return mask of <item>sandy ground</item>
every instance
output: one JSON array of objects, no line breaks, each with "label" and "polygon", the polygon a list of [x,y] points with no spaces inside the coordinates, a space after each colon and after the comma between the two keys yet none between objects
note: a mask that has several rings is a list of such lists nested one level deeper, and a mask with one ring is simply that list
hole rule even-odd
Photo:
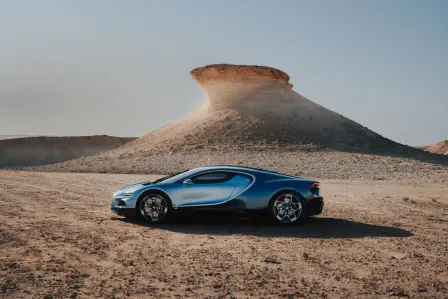
[{"label": "sandy ground", "polygon": [[126,221],[110,212],[110,196],[117,187],[152,177],[133,175],[58,173],[0,171],[0,298],[160,298],[164,297],[185,298],[299,298],[382,298],[396,296],[418,298],[447,298],[448,291],[448,185],[371,180],[322,180],[322,192],[326,199],[325,212],[302,225],[290,227],[275,226],[243,219],[195,218],[155,227],[139,222]]}]

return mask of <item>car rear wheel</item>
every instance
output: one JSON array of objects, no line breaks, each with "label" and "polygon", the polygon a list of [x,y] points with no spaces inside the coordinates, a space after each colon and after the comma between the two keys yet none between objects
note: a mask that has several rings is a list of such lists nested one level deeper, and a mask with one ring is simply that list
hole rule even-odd
[{"label": "car rear wheel", "polygon": [[167,196],[159,193],[147,193],[142,195],[141,199],[138,204],[138,210],[137,212],[139,216],[148,222],[153,223],[161,223],[167,221],[171,213],[172,207],[171,202]]},{"label": "car rear wheel", "polygon": [[278,194],[273,197],[270,203],[269,212],[273,221],[280,224],[295,224],[300,222],[303,220],[305,213],[305,203],[301,195],[295,192],[291,191],[286,191]]}]

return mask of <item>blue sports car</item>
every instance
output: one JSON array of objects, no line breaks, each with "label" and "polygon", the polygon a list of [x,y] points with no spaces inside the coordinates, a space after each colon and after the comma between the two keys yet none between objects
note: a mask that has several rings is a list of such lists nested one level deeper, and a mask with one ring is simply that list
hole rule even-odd
[{"label": "blue sports car", "polygon": [[179,212],[203,210],[213,210],[239,212],[261,212],[276,223],[287,224],[298,223],[306,217],[322,213],[324,203],[320,191],[319,182],[300,177],[291,176],[266,170],[237,166],[211,166],[191,169],[152,181],[138,183],[126,186],[113,194],[112,201],[112,212],[129,217],[140,217],[151,223],[157,223],[164,222]]}]

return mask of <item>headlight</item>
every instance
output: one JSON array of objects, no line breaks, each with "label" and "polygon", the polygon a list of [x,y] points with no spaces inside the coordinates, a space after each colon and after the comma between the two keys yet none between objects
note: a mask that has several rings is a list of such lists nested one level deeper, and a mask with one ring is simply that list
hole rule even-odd
[{"label": "headlight", "polygon": [[121,190],[120,189],[117,193],[116,191],[116,196],[129,196],[133,194],[133,193],[139,189],[138,187],[133,187],[135,188],[129,188]]}]

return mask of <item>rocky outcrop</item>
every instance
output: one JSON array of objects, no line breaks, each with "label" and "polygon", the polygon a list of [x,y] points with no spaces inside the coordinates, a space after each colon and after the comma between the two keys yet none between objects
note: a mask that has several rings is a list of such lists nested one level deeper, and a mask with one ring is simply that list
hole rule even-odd
[{"label": "rocky outcrop", "polygon": [[289,81],[290,77],[284,72],[274,68],[262,66],[234,65],[223,64],[217,64],[197,68],[191,71],[191,75],[204,91],[206,96],[206,104],[209,108],[208,111],[215,111],[227,108],[238,108],[238,106],[243,105],[248,101],[252,101],[257,100],[259,94],[267,89],[287,88],[291,89],[292,85]]},{"label": "rocky outcrop", "polygon": [[425,148],[425,151],[437,154],[444,155],[448,155],[448,140],[444,140],[432,145]]},{"label": "rocky outcrop", "polygon": [[357,151],[382,151],[403,149],[403,146],[387,139],[356,123],[305,98],[293,90],[289,75],[282,71],[271,67],[243,65],[215,64],[193,69],[190,74],[205,92],[205,103],[196,109],[184,119],[148,134],[134,144],[149,144],[161,144],[175,151],[216,144],[239,145],[249,146],[253,143],[295,145],[312,144],[319,147],[325,147],[342,150]]},{"label": "rocky outcrop", "polygon": [[282,71],[274,68],[265,66],[245,65],[221,64],[213,64],[193,69],[190,73],[193,78],[200,84],[215,81],[247,81],[269,80],[281,82],[287,85],[290,78],[289,75]]},{"label": "rocky outcrop", "polygon": [[303,147],[326,148],[354,152],[385,153],[409,151],[421,152],[394,142],[379,135],[363,126],[308,99],[291,89],[290,76],[284,72],[271,67],[243,65],[215,64],[192,69],[191,76],[205,92],[205,102],[182,119],[151,132],[112,153],[125,158],[129,153],[146,155],[181,152],[201,151],[216,147],[227,148],[251,149],[260,146],[265,148],[292,147],[298,148]]}]

